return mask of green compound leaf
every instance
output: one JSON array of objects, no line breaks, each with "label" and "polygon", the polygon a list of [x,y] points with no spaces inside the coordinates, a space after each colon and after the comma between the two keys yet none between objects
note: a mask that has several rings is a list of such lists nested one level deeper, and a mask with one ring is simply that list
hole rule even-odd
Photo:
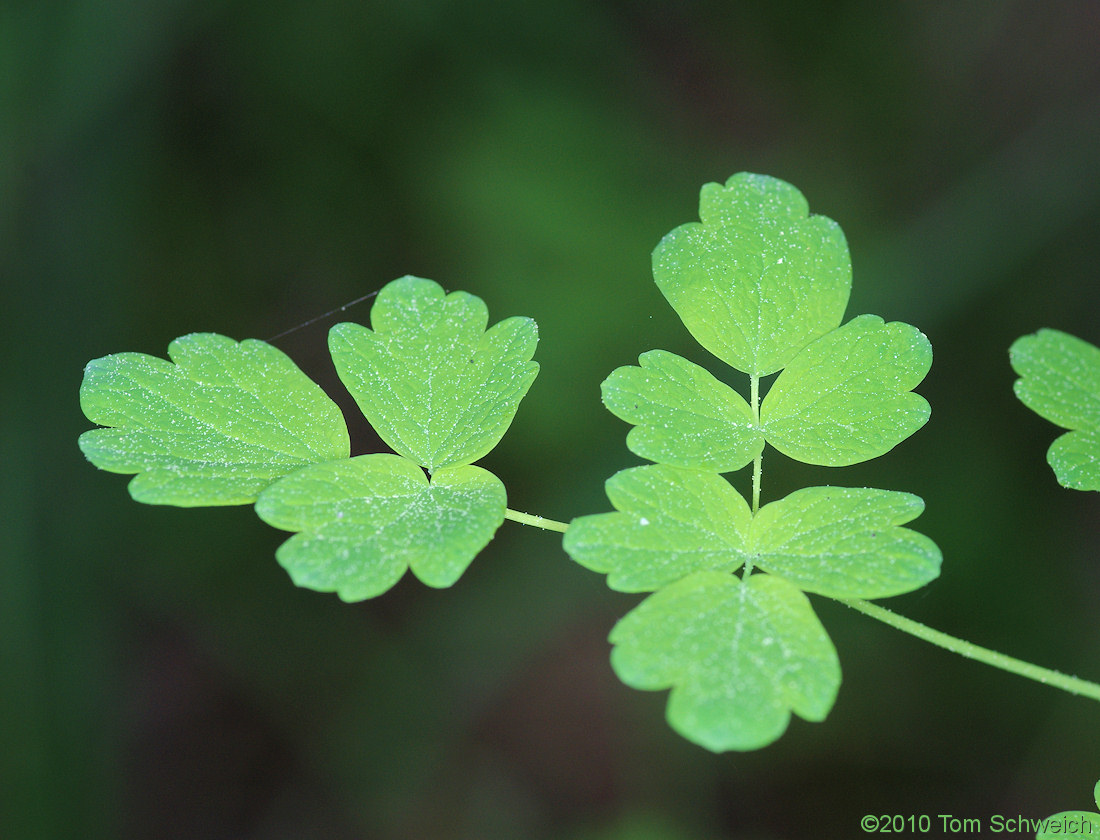
[{"label": "green compound leaf", "polygon": [[1056,439],[1048,450],[1047,459],[1059,482],[1069,489],[1100,490],[1100,348],[1066,333],[1044,328],[1035,334],[1019,338],[1010,349],[1011,364],[1020,377],[1014,384],[1015,393],[1025,405],[1047,420],[1072,431]]},{"label": "green compound leaf", "polygon": [[388,454],[374,454],[303,468],[265,489],[256,503],[257,514],[267,523],[282,530],[301,531],[279,547],[276,557],[297,585],[325,592],[335,591],[343,601],[353,602],[377,596],[391,588],[409,568],[427,586],[442,588],[454,584],[504,521],[506,494],[503,484],[493,474],[472,465],[437,469],[430,482],[421,467],[406,458]]},{"label": "green compound leaf", "polygon": [[938,576],[943,555],[933,541],[924,535],[899,526],[916,518],[925,509],[922,499],[909,493],[863,488],[814,487],[799,490],[762,508],[753,519],[751,547],[760,569],[785,578],[800,589],[836,598],[878,598],[894,596],[920,588]]},{"label": "green compound leaf", "polygon": [[851,288],[851,264],[846,242],[838,224],[821,215],[810,216],[805,198],[791,185],[771,177],[741,173],[730,178],[724,186],[713,182],[701,188],[700,223],[683,224],[665,236],[652,254],[655,282],[696,340],[711,353],[741,371],[762,377],[784,367],[802,347],[840,325]]},{"label": "green compound leaf", "polygon": [[847,466],[883,455],[924,425],[931,412],[925,399],[910,392],[927,375],[933,355],[927,337],[913,326],[898,322],[885,323],[878,316],[862,315],[805,347],[776,380],[761,404],[761,422],[768,443],[791,458],[807,463],[826,466]]},{"label": "green compound leaf", "polygon": [[277,348],[258,340],[237,341],[219,334],[195,333],[174,340],[167,350],[172,361],[137,353],[119,353],[91,361],[86,367],[80,393],[81,408],[88,419],[106,428],[88,431],[79,438],[80,449],[95,466],[114,473],[138,473],[128,486],[133,499],[141,502],[185,506],[246,504],[252,502],[264,487],[280,477],[308,464],[349,457],[349,437],[340,409]]},{"label": "green compound leaf", "polygon": [[381,438],[396,451],[434,472],[441,467],[471,463],[487,454],[505,433],[539,369],[531,359],[537,343],[537,327],[530,318],[507,318],[486,331],[489,315],[482,299],[461,291],[447,294],[433,281],[409,276],[391,282],[381,290],[370,314],[373,330],[353,323],[338,324],[330,331],[329,346],[339,376]]},{"label": "green compound leaf", "polygon": [[738,470],[753,460],[762,450],[765,441],[748,403],[731,388],[694,363],[663,350],[653,350],[639,356],[640,367],[629,366],[617,368],[602,384],[603,402],[612,413],[635,426],[627,435],[627,445],[633,452],[646,459],[676,466],[711,470],[719,473]]},{"label": "green compound leaf", "polygon": [[623,470],[606,481],[606,493],[618,512],[583,516],[572,521],[563,539],[564,550],[579,564],[594,571],[608,574],[608,587],[623,592],[651,591],[699,570],[735,571],[743,562],[751,518],[748,503],[728,482],[716,474],[656,464]]},{"label": "green compound leaf", "polygon": [[790,583],[769,575],[751,575],[747,582],[721,572],[698,572],[653,594],[620,621],[610,634],[612,667],[625,684],[644,691],[672,688],[666,713],[671,726],[684,737],[712,751],[758,749],[776,740],[785,731],[792,711],[808,721],[823,721],[833,704],[842,678],[836,651],[805,596]]}]

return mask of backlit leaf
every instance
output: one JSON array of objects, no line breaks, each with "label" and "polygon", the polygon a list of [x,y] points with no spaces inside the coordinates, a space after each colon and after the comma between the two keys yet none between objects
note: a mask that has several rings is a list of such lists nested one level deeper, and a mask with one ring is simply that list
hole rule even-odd
[{"label": "backlit leaf", "polygon": [[931,412],[926,400],[910,391],[920,383],[930,368],[933,353],[926,336],[914,327],[900,322],[885,323],[878,316],[862,315],[805,347],[778,377],[761,404],[761,422],[768,443],[790,457],[806,463],[830,466],[844,466],[865,461],[884,454],[925,424]]},{"label": "backlit leaf", "polygon": [[799,490],[760,509],[753,520],[751,546],[759,568],[787,579],[802,590],[837,598],[883,598],[920,588],[938,576],[942,558],[939,549],[928,537],[900,526],[918,517],[925,507],[920,497],[905,493],[865,488],[813,487]]},{"label": "backlit leaf", "polygon": [[278,549],[276,557],[299,586],[327,592],[334,591],[345,601],[357,601],[377,596],[392,587],[409,568],[427,586],[448,587],[454,584],[505,519],[506,497],[504,485],[488,471],[472,466],[441,468],[429,480],[421,467],[400,455],[374,454],[308,467],[290,475],[267,488],[256,502],[256,512],[265,522],[279,529],[299,532]]},{"label": "backlit leaf", "polygon": [[140,353],[118,353],[88,363],[80,392],[81,409],[90,421],[109,428],[86,431],[78,441],[83,454],[97,467],[116,473],[138,473],[128,486],[134,499],[142,502],[183,506],[243,504],[253,502],[260,491],[276,479],[305,465],[349,457],[348,433],[340,410],[287,356],[273,346],[257,340],[236,341],[213,333],[194,333],[175,340],[167,348],[171,361]]},{"label": "backlit leaf", "polygon": [[1048,450],[1047,459],[1060,483],[1067,488],[1082,490],[1100,490],[1100,348],[1064,332],[1045,329],[1017,340],[1009,350],[1012,367],[1022,377],[1014,383],[1015,393],[1024,404],[1041,416],[1070,432],[1057,438]]},{"label": "backlit leaf", "polygon": [[639,356],[640,367],[619,367],[602,384],[603,400],[610,412],[636,426],[627,435],[627,447],[643,458],[676,466],[726,472],[739,469],[754,459],[763,448],[764,439],[748,403],[731,388],[694,363],[663,350],[653,350]]},{"label": "backlit leaf", "polygon": [[741,371],[756,375],[770,374],[785,366],[803,346],[840,325],[851,288],[851,266],[846,242],[838,224],[821,215],[810,215],[805,197],[791,185],[770,177],[741,172],[722,185],[713,182],[701,188],[700,223],[683,224],[665,236],[653,253],[653,271],[656,283],[696,340],[714,355]]},{"label": "backlit leaf", "polygon": [[606,481],[607,495],[618,512],[583,516],[572,521],[563,540],[564,549],[578,563],[594,571],[608,574],[608,586],[626,592],[651,591],[704,568],[733,571],[742,565],[751,516],[746,500],[718,474],[660,465],[652,465],[623,470]]},{"label": "backlit leaf", "polygon": [[713,751],[758,749],[774,741],[786,730],[791,711],[809,721],[823,721],[834,703],[841,677],[836,651],[805,596],[789,582],[770,575],[751,575],[747,581],[719,572],[698,572],[653,594],[617,623],[611,634],[613,668],[623,683],[642,690],[672,689],[666,710],[670,725],[684,737]]},{"label": "backlit leaf", "polygon": [[539,369],[531,359],[537,343],[537,327],[530,318],[507,318],[487,330],[488,316],[484,301],[463,291],[446,294],[436,282],[409,276],[391,282],[380,291],[371,313],[372,330],[354,323],[337,324],[330,332],[330,350],[339,376],[379,436],[397,452],[433,471],[440,467],[471,463],[487,454],[502,438]]}]

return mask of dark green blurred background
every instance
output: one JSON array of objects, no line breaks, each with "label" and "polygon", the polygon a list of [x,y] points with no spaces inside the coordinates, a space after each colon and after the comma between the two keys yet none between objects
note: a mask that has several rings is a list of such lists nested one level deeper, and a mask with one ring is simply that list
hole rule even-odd
[{"label": "dark green blurred background", "polygon": [[[433,591],[407,579],[382,599],[353,606],[293,586],[272,555],[282,538],[247,509],[178,510],[133,504],[121,477],[95,471],[78,452],[78,386],[87,360],[124,349],[163,355],[170,339],[196,329],[264,339],[410,272],[483,296],[494,319],[525,313],[539,322],[541,373],[502,445],[483,462],[505,480],[513,507],[561,519],[607,509],[602,480],[637,461],[624,447],[625,426],[599,405],[599,383],[615,367],[659,346],[709,364],[651,283],[649,253],[664,232],[696,217],[699,186],[745,169],[789,179],[847,232],[856,271],[850,315],[867,311],[917,324],[931,337],[937,360],[921,391],[934,405],[930,425],[879,462],[837,471],[766,459],[764,500],[809,483],[865,484],[920,493],[929,507],[917,524],[946,554],[941,581],[886,605],[949,632],[1067,672],[1100,679],[1100,498],[1059,489],[1043,458],[1055,430],[1014,401],[1006,349],[1018,335],[1051,325],[1100,343],[1100,5],[1094,2],[577,3],[405,2],[12,2],[0,3],[0,231],[3,541],[0,586],[0,836],[7,838],[530,838],[676,840],[857,837],[862,813],[1042,816],[1087,805],[1100,769],[1100,707],[944,653],[822,599],[814,600],[839,649],[846,678],[832,716],[821,726],[796,720],[779,744],[757,753],[714,756],[672,735],[663,722],[664,695],[628,691],[610,673],[606,632],[636,602],[567,560],[557,536],[508,523],[453,590]],[[338,389],[324,348],[330,318],[275,342],[325,385]],[[362,421],[353,421],[356,452],[376,447]],[[365,321],[368,303],[343,316]]]}]

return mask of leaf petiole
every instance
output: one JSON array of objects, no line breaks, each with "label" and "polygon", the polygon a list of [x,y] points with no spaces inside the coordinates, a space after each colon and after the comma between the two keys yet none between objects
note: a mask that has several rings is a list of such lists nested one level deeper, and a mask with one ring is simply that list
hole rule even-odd
[{"label": "leaf petiole", "polygon": [[875,604],[859,599],[836,599],[854,609],[904,632],[963,656],[1044,684],[1053,686],[1067,692],[1100,701],[1100,684],[1095,683],[1032,664],[954,637],[892,612]]},{"label": "leaf petiole", "polygon": [[504,518],[519,523],[547,530],[557,531],[563,533],[567,532],[568,524],[538,516],[516,511],[510,509],[506,509]]}]

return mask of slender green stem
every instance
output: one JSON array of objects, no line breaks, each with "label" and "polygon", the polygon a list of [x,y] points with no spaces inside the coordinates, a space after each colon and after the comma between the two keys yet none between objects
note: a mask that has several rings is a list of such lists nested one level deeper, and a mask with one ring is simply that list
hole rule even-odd
[{"label": "slender green stem", "polygon": [[505,514],[505,518],[519,523],[543,529],[556,531],[564,533],[568,528],[568,524],[539,516],[506,509]]},{"label": "slender green stem", "polygon": [[1073,694],[1083,696],[1100,701],[1100,685],[1026,662],[959,639],[892,612],[877,605],[858,599],[837,599],[854,609],[904,632],[963,656],[1044,684],[1053,686]]}]

